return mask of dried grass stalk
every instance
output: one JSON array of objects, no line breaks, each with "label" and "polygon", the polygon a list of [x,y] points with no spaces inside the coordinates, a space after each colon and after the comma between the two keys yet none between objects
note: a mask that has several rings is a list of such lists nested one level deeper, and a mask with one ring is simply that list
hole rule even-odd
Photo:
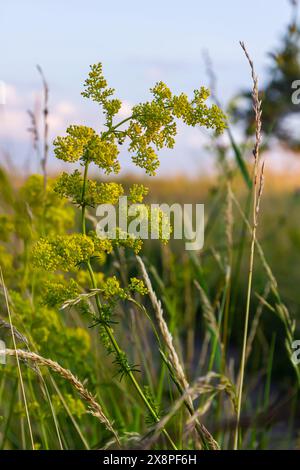
[{"label": "dried grass stalk", "polygon": [[234,441],[234,449],[238,449],[239,433],[239,427],[243,390],[247,345],[249,321],[250,306],[253,272],[255,247],[256,243],[256,234],[258,222],[258,217],[263,189],[264,175],[264,164],[260,165],[260,146],[262,137],[261,133],[262,125],[262,114],[261,101],[259,97],[258,81],[253,62],[248,53],[245,45],[242,41],[240,44],[250,65],[253,84],[252,96],[254,115],[255,113],[255,141],[253,151],[254,162],[253,189],[253,213],[249,268],[246,306],[244,326],[243,344],[240,371],[239,376],[240,380],[238,394],[237,419]]},{"label": "dried grass stalk", "polygon": [[169,358],[172,364],[174,371],[179,382],[183,389],[186,389],[190,386],[187,380],[178,356],[173,343],[173,339],[166,322],[164,318],[163,311],[161,304],[156,295],[153,289],[152,284],[147,272],[144,264],[141,258],[137,255],[137,260],[141,270],[146,286],[148,290],[150,299],[155,312],[156,317],[161,334],[163,338],[169,354]]},{"label": "dried grass stalk", "polygon": [[88,405],[89,413],[96,417],[114,436],[119,445],[119,438],[110,421],[105,415],[101,406],[95,399],[91,393],[87,390],[79,379],[72,374],[70,370],[66,369],[61,366],[56,362],[45,358],[35,353],[22,350],[6,349],[6,354],[10,356],[16,356],[21,359],[30,361],[35,363],[40,366],[45,366],[52,370],[70,383],[74,387],[81,397]]},{"label": "dried grass stalk", "polygon": [[[146,286],[148,290],[150,299],[154,309],[159,328],[169,354],[169,359],[177,379],[184,392],[189,389],[189,384],[186,377],[173,343],[173,339],[166,322],[164,318],[162,306],[153,289],[152,284],[144,264],[141,258],[137,255],[137,260],[141,270]],[[196,422],[197,429],[210,449],[218,450],[219,446],[213,437],[202,423]],[[187,402],[189,409],[193,410],[193,402],[190,394],[183,393],[183,398],[184,396],[183,402]],[[158,429],[163,429],[164,427]]]}]

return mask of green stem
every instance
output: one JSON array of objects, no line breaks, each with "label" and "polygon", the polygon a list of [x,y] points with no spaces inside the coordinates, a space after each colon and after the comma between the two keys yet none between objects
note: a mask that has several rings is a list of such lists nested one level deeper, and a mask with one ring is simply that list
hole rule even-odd
[{"label": "green stem", "polygon": [[[151,405],[143,392],[134,375],[132,371],[129,371],[127,375],[148,410],[155,421],[159,423],[159,418],[156,412]],[[86,225],[85,218],[86,206],[84,201],[87,183],[87,179],[89,164],[89,162],[86,162],[84,171],[84,175],[82,193],[82,212],[81,216],[82,228],[82,232],[85,236],[86,232]],[[108,337],[115,352],[118,356],[122,356],[122,351],[116,339],[110,326],[104,323],[103,322],[103,326]],[[97,289],[97,284],[92,266],[90,260],[88,260],[87,265],[93,289]],[[170,436],[167,431],[163,428],[162,432],[166,437],[171,445],[173,450],[178,450],[175,444]],[[100,298],[98,293],[95,297],[96,304],[99,315],[102,317],[102,307]]]},{"label": "green stem", "polygon": [[253,221],[250,251],[250,255],[247,290],[246,307],[244,326],[243,341],[240,374],[239,378],[240,378],[238,393],[237,414],[236,426],[234,438],[234,450],[237,450],[239,445],[240,431],[239,427],[240,423],[241,410],[243,391],[245,367],[246,365],[246,355],[248,334],[250,310],[251,296],[253,276],[254,259],[257,227],[257,203],[258,197],[257,190],[258,158],[256,155],[254,165],[253,204],[252,208],[253,216]]},{"label": "green stem", "polygon": [[114,126],[110,127],[107,132],[103,132],[102,137],[103,138],[104,138],[115,131],[116,130],[124,124],[130,120],[134,117],[133,113],[132,115],[124,119]]}]

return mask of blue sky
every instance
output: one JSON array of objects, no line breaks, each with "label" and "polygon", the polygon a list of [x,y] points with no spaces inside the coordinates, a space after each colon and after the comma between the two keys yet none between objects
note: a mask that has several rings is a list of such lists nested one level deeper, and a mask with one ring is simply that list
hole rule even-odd
[{"label": "blue sky", "polygon": [[[267,52],[276,45],[292,13],[287,0],[214,0],[159,1],[143,2],[134,0],[107,2],[92,0],[42,0],[1,0],[1,35],[2,53],[0,57],[0,79],[7,84],[7,104],[0,109],[0,118],[4,124],[0,133],[0,147],[13,155],[13,161],[24,162],[30,153],[29,137],[26,132],[26,109],[38,106],[40,85],[35,65],[40,63],[46,75],[51,89],[51,135],[63,132],[65,125],[82,121],[95,124],[98,110],[79,97],[89,64],[101,61],[110,84],[117,89],[117,95],[129,105],[147,98],[147,91],[155,81],[162,79],[175,91],[191,92],[195,88],[208,82],[202,56],[203,50],[208,50],[213,61],[218,81],[218,92],[224,103],[237,91],[250,83],[248,66],[238,44],[240,39],[246,42],[260,74],[263,79],[268,61]],[[188,160],[194,162],[200,158],[202,134],[197,130],[192,132],[183,129],[174,156],[162,164],[162,171],[184,171]]]}]

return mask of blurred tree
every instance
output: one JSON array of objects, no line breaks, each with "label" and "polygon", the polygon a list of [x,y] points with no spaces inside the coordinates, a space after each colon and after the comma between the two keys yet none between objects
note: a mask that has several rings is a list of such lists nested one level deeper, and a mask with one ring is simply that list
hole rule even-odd
[{"label": "blurred tree", "polygon": [[[263,130],[266,136],[270,137],[274,137],[283,145],[295,151],[300,152],[300,133],[296,130],[299,129],[300,113],[300,105],[294,104],[292,100],[292,94],[296,91],[292,87],[293,82],[300,79],[300,26],[297,18],[298,0],[289,0],[292,7],[292,18],[277,50],[268,54],[272,61],[268,71],[268,79],[262,88],[261,97],[263,100]],[[245,135],[253,135],[255,127],[254,116],[252,105],[252,100],[251,91],[245,91],[238,96],[233,102],[231,108],[234,118],[245,123]]]}]

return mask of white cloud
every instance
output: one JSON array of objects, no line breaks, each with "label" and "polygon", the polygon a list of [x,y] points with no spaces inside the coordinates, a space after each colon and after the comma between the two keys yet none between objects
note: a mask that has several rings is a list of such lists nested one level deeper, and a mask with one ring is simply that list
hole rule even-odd
[{"label": "white cloud", "polygon": [[118,116],[120,119],[124,119],[130,116],[132,111],[132,104],[125,100],[125,101],[122,102],[122,105],[120,110],[118,114]]},{"label": "white cloud", "polygon": [[146,68],[146,77],[149,79],[153,81],[157,81],[162,79],[161,78],[163,75],[163,68],[157,65],[152,65]]},{"label": "white cloud", "polygon": [[24,104],[24,97],[20,94],[19,94],[14,86],[4,83],[5,88],[6,106],[17,107],[15,106],[20,106]]},{"label": "white cloud", "polygon": [[183,143],[188,149],[193,150],[198,150],[202,149],[204,144],[207,143],[207,137],[200,131],[199,127],[197,128],[186,128],[183,130],[183,134],[182,139],[183,139]]},{"label": "white cloud", "polygon": [[55,135],[65,133],[65,129],[72,123],[78,119],[78,110],[74,104],[70,102],[66,101],[60,101],[52,108],[49,117],[49,129],[50,135],[54,137]]},{"label": "white cloud", "polygon": [[[31,126],[30,119],[27,112],[28,108],[35,111],[39,117],[39,125],[41,120],[41,103],[42,99],[41,94],[35,91],[21,92],[14,86],[6,84],[6,104],[0,106],[0,118],[1,122],[0,131],[0,137],[3,142],[29,142],[29,137],[28,128]],[[49,134],[51,138],[58,134],[65,132],[65,129],[69,124],[78,119],[79,115],[78,110],[74,104],[68,101],[62,100],[50,105],[49,122]]]},{"label": "white cloud", "polygon": [[0,129],[0,135],[1,139],[6,140],[11,140],[16,141],[18,140],[23,141],[28,138],[28,134],[26,130],[29,126],[29,120],[24,109],[20,109],[8,108],[7,105],[1,106],[0,115],[1,124]]},{"label": "white cloud", "polygon": [[58,113],[63,116],[65,116],[69,117],[74,114],[77,113],[77,110],[74,104],[70,102],[66,101],[61,101],[55,106],[54,113],[55,111]]}]

